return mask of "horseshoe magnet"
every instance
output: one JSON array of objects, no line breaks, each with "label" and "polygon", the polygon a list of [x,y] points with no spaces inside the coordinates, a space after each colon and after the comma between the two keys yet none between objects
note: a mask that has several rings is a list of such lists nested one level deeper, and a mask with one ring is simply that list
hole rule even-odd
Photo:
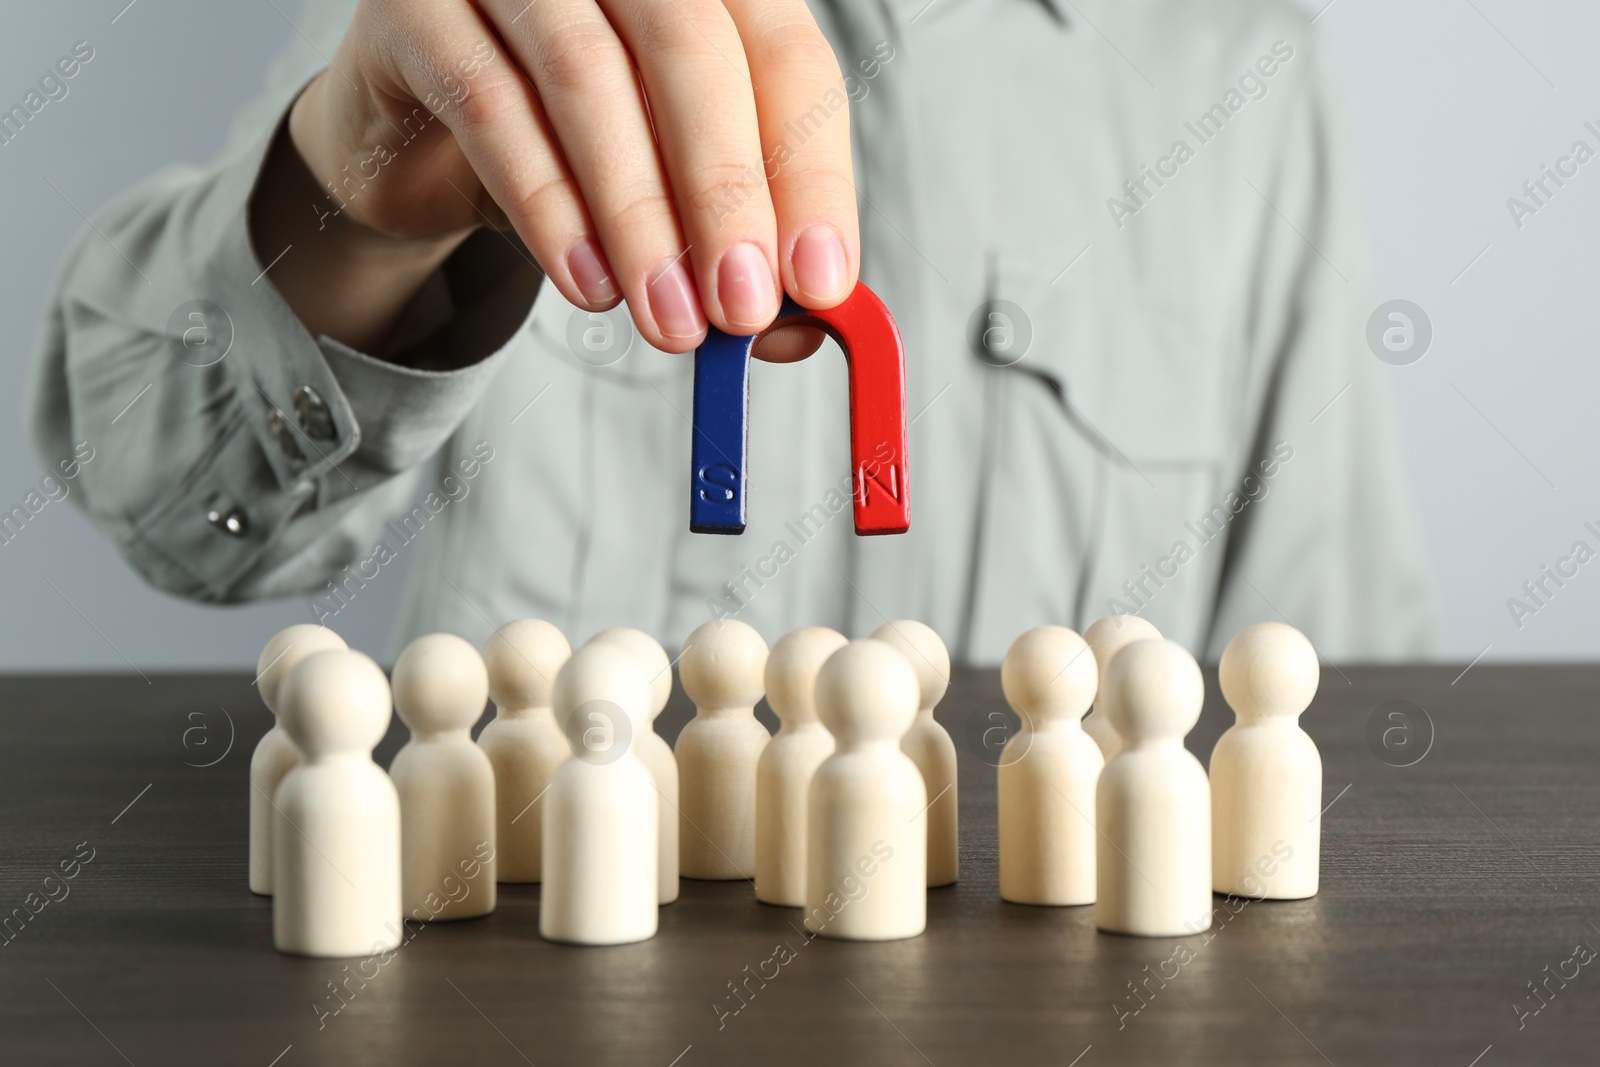
[{"label": "horseshoe magnet", "polygon": [[904,353],[900,334],[884,303],[864,284],[858,283],[850,297],[834,308],[821,311],[805,309],[786,297],[774,324],[760,334],[740,337],[723,333],[712,327],[694,357],[691,530],[698,533],[740,534],[746,528],[750,359],[755,343],[770,330],[792,325],[810,325],[824,330],[841,346],[848,364],[854,524],[857,535],[905,533],[909,528]]}]

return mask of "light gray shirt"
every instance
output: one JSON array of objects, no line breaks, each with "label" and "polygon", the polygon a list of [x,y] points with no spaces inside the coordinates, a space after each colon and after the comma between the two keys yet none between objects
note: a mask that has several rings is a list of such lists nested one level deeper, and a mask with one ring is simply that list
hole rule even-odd
[{"label": "light gray shirt", "polygon": [[[340,612],[409,559],[409,588],[395,639],[446,629],[479,641],[508,618],[543,616],[579,641],[603,626],[638,625],[672,645],[707,618],[741,617],[771,640],[798,625],[824,624],[861,636],[890,618],[919,617],[941,632],[959,661],[995,663],[1021,631],[1048,622],[1081,628],[1110,611],[1135,611],[1202,656],[1214,657],[1241,626],[1279,617],[1304,630],[1327,660],[1416,658],[1434,647],[1433,594],[1398,450],[1384,369],[1363,339],[1371,302],[1360,190],[1342,104],[1314,28],[1286,1],[1128,2],[1085,12],[1064,0],[814,0],[846,74],[863,232],[863,276],[897,317],[907,352],[911,533],[858,539],[851,520],[844,360],[832,344],[800,365],[756,365],[752,375],[748,532],[736,538],[691,534],[688,522],[691,358],[653,351],[627,329],[625,315],[585,316],[548,287],[520,242],[486,231],[472,237],[417,297],[385,352],[365,354],[308,334],[271,285],[274,249],[251,247],[246,216],[251,191],[289,102],[332,53],[354,4],[312,3],[220,162],[160,172],[103,209],[68,249],[44,330],[29,397],[33,440],[51,467],[119,419],[119,445],[83,468],[77,499],[132,565],[156,587],[205,602],[302,597],[308,617],[338,628]],[[797,143],[841,110],[822,100],[785,133]]]}]

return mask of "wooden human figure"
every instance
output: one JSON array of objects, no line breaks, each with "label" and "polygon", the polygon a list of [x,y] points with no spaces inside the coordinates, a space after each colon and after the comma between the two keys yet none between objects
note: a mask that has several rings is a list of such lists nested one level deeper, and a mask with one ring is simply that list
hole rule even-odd
[{"label": "wooden human figure", "polygon": [[1051,625],[1031,629],[1016,639],[1003,661],[1001,679],[1006,699],[1022,718],[1022,728],[1006,744],[998,769],[999,880],[1003,900],[1034,905],[1084,905],[1096,900],[1096,790],[1104,761],[1099,747],[1079,724],[1097,689],[1097,665],[1084,640],[1069,628]]},{"label": "wooden human figure", "polygon": [[1315,648],[1296,628],[1269,621],[1246,628],[1230,641],[1220,660],[1219,679],[1223,694],[1237,719],[1218,741],[1211,756],[1213,888],[1218,892],[1253,898],[1301,900],[1318,892],[1322,766],[1317,746],[1297,722],[1318,689],[1320,670]]},{"label": "wooden human figure", "polygon": [[297,624],[282,630],[267,643],[258,661],[256,682],[262,701],[275,717],[273,726],[262,736],[253,753],[250,765],[249,838],[249,887],[253,893],[269,896],[272,892],[272,854],[271,833],[274,822],[272,799],[284,775],[301,760],[300,753],[276,717],[278,697],[282,682],[294,666],[315,652],[346,649],[346,643],[332,630],[313,624]]},{"label": "wooden human figure", "polygon": [[814,691],[818,715],[836,740],[836,749],[813,774],[808,796],[805,925],[817,935],[852,940],[890,940],[915,936],[925,930],[927,834],[917,817],[928,803],[922,775],[899,745],[918,713],[919,693],[916,675],[901,653],[884,642],[870,639],[849,643],[829,657],[819,673]]},{"label": "wooden human figure", "polygon": [[482,714],[488,697],[488,676],[482,657],[470,643],[452,634],[436,633],[417,638],[404,649],[394,665],[392,683],[395,708],[412,735],[393,760],[389,771],[401,803],[402,851],[402,902],[407,915],[427,921],[465,919],[490,914],[496,907],[496,793],[493,767],[487,755],[473,742],[470,731]]},{"label": "wooden human figure", "polygon": [[[634,738],[636,753],[650,771],[658,792],[658,903],[667,905],[679,897],[679,793],[678,766],[671,746],[652,727]],[[645,631],[631,628],[613,628],[596,633],[589,641],[614,644],[632,656],[649,683],[651,694],[650,717],[653,722],[662,712],[670,698],[672,687],[672,665],[661,645]]]},{"label": "wooden human figure", "polygon": [[572,653],[567,640],[556,626],[542,620],[526,619],[505,623],[486,642],[483,654],[495,716],[480,733],[477,743],[493,765],[496,799],[496,877],[503,883],[537,883],[541,878],[542,798],[558,766],[571,756],[571,747],[549,708],[554,680]]},{"label": "wooden human figure", "polygon": [[650,729],[651,688],[632,656],[609,642],[582,646],[559,671],[552,696],[552,710],[565,731],[573,754],[556,772],[544,802],[542,883],[540,898],[540,934],[548,940],[587,945],[619,944],[647,939],[656,933],[658,918],[658,794],[650,771],[638,757],[634,740]]},{"label": "wooden human figure", "polygon": [[957,757],[954,743],[945,728],[934,719],[934,709],[947,691],[950,675],[950,659],[945,645],[933,628],[914,620],[897,620],[881,627],[870,636],[889,644],[901,652],[913,668],[919,682],[919,710],[910,730],[901,741],[901,750],[912,759],[922,774],[930,804],[922,819],[926,822],[928,887],[936,887],[955,883],[959,875]]},{"label": "wooden human figure", "polygon": [[817,676],[827,658],[848,643],[842,635],[830,628],[815,626],[798,629],[784,636],[772,647],[764,672],[766,697],[782,726],[761,753],[757,766],[755,888],[757,900],[774,905],[801,907],[805,902],[807,796],[811,779],[820,763],[835,750],[834,738],[818,717],[814,697]]},{"label": "wooden human figure", "polygon": [[756,803],[756,767],[771,736],[754,715],[754,706],[762,698],[768,647],[756,630],[741,621],[729,619],[704,623],[686,638],[678,665],[683,688],[698,710],[695,717],[680,731],[675,750],[680,778],[680,872],[684,877],[712,880],[751,879],[755,873]]},{"label": "wooden human figure", "polygon": [[[1118,614],[1099,619],[1085,631],[1082,637],[1092,651],[1098,672],[1098,691],[1103,693],[1106,670],[1117,652],[1134,641],[1160,639],[1161,635],[1155,627],[1141,617],[1129,614]],[[1120,737],[1097,705],[1082,722],[1083,729],[1099,746],[1105,759],[1109,761],[1116,753],[1120,744]]]},{"label": "wooden human figure", "polygon": [[1098,826],[1096,924],[1101,930],[1145,936],[1180,936],[1209,928],[1211,921],[1211,850],[1209,784],[1199,761],[1183,747],[1183,739],[1197,722],[1203,702],[1203,680],[1197,664],[1183,647],[1168,640],[1143,640],[1127,645],[1111,660],[1098,695],[1099,707],[1122,738],[1122,747],[1103,768],[1095,795]]},{"label": "wooden human figure", "polygon": [[390,719],[390,688],[381,668],[364,655],[347,650],[326,650],[307,657],[285,679],[279,691],[279,720],[302,754],[302,760],[285,775],[274,796],[276,824],[273,831],[273,927],[275,948],[284,953],[317,957],[356,957],[394,949],[401,941],[401,841],[399,800],[389,777],[371,760],[371,750],[382,739]]}]

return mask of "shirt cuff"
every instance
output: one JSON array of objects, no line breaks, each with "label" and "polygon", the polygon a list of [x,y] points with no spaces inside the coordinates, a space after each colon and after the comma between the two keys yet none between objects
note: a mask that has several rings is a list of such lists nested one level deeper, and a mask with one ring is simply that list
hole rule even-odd
[{"label": "shirt cuff", "polygon": [[443,446],[475,405],[505,360],[508,347],[528,320],[542,276],[519,242],[499,232],[481,231],[466,240],[417,294],[376,359],[325,336],[318,343],[359,429],[362,444],[354,457],[364,469],[391,475],[418,465]]},{"label": "shirt cuff", "polygon": [[483,230],[463,242],[412,302],[383,351],[407,361],[407,367],[368,356],[329,338],[313,338],[269,280],[276,257],[295,254],[293,247],[258,258],[250,236],[249,207],[267,158],[284,127],[280,124],[218,170],[210,188],[192,207],[191,284],[209,298],[208,326],[223,354],[215,361],[232,386],[235,424],[225,428],[193,475],[127,533],[123,551],[174,577],[173,590],[204,599],[227,600],[236,582],[255,566],[294,517],[358,494],[425,460],[442,446],[482,395],[530,313],[543,276],[524,249],[508,235]]},{"label": "shirt cuff", "polygon": [[[527,321],[543,277],[526,250],[510,235],[481,230],[464,241],[411,301],[376,359],[325,336],[314,339],[270,282],[270,263],[263,265],[250,238],[249,207],[270,151],[285,132],[286,118],[241,161],[225,170],[208,205],[233,209],[203,261],[208,276],[220,282],[219,305],[240,308],[249,321],[234,324],[235,334],[274,338],[277,344],[249,345],[232,366],[247,422],[283,492],[316,482],[316,506],[328,505],[422,462],[441,447],[473,407],[505,358],[505,349]],[[263,248],[261,256],[294,255],[292,247],[278,254]]]}]

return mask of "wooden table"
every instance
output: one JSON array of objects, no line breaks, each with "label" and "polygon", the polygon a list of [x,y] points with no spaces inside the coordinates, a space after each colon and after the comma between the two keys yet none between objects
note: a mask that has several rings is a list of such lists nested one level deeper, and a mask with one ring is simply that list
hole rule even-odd
[{"label": "wooden table", "polygon": [[[537,887],[503,886],[499,910],[486,920],[427,926],[333,1015],[329,983],[344,977],[343,963],[281,957],[270,946],[270,902],[246,890],[248,757],[268,721],[246,676],[21,676],[0,680],[0,902],[12,917],[0,955],[0,1064],[487,1065],[920,1064],[1442,1064],[1591,1064],[1600,1061],[1600,961],[1579,963],[1600,940],[1600,667],[1476,667],[1452,685],[1460,668],[1325,669],[1320,696],[1303,720],[1325,758],[1322,894],[1306,902],[1245,904],[1212,934],[1181,939],[1194,958],[1175,967],[1178,941],[1098,935],[1090,908],[1050,909],[1002,904],[997,893],[994,771],[966,739],[974,717],[986,725],[1000,692],[994,672],[960,672],[938,713],[961,749],[962,880],[930,894],[927,933],[909,941],[873,945],[804,940],[794,911],[755,904],[749,884],[688,882],[651,942],[590,950],[544,943],[537,935]],[[1189,744],[1204,759],[1230,718],[1209,675],[1209,705]],[[736,1015],[730,987],[768,964],[780,942],[794,954]],[[660,724],[670,738],[690,713],[679,693]],[[379,752],[385,765],[400,741],[398,724]]]}]

